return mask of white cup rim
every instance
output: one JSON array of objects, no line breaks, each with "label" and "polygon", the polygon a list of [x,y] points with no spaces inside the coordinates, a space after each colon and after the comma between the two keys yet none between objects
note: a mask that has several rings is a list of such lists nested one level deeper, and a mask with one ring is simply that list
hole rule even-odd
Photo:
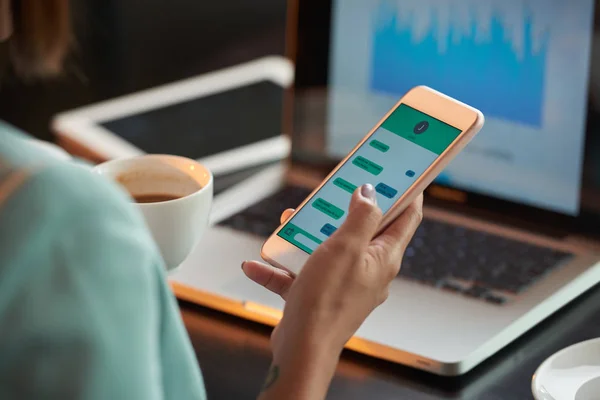
[{"label": "white cup rim", "polygon": [[197,190],[187,195],[173,199],[164,201],[149,203],[135,203],[138,207],[148,208],[161,206],[165,204],[172,204],[186,201],[201,195],[207,191],[212,189],[214,177],[211,171],[201,163],[193,159],[181,156],[165,154],[146,154],[137,156],[118,158],[107,161],[97,165],[92,170],[101,175],[109,176],[114,181],[115,175],[109,173],[107,169],[125,163],[136,162],[136,160],[163,160],[189,163],[203,172],[207,176],[207,180],[203,182],[199,182],[196,175],[188,175],[196,180],[201,187]]}]

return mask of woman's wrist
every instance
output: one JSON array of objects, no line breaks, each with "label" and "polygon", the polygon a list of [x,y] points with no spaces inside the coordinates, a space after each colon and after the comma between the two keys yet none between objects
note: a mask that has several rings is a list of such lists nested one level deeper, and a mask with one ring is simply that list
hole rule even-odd
[{"label": "woman's wrist", "polygon": [[346,342],[338,338],[336,329],[326,328],[322,324],[307,322],[300,324],[289,326],[283,320],[273,338],[273,357],[274,361],[284,360],[292,354],[303,354],[307,357],[322,360],[331,359],[338,360]]},{"label": "woman's wrist", "polygon": [[295,338],[291,337],[283,338],[282,342],[274,349],[273,360],[277,362],[287,362],[288,360],[297,356],[321,361],[330,360],[338,360],[344,347],[334,343],[330,340],[316,336],[312,336],[308,335],[304,336],[299,335]]},{"label": "woman's wrist", "polygon": [[273,361],[263,387],[261,398],[268,399],[272,398],[305,399],[325,398],[326,393],[338,363],[342,348],[338,346],[332,346],[330,342],[311,335],[289,335],[275,346],[273,357]]}]

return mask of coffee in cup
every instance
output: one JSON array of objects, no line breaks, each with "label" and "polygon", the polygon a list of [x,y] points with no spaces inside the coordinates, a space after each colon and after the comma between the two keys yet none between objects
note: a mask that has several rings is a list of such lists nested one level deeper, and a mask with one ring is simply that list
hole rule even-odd
[{"label": "coffee in cup", "polygon": [[141,195],[133,196],[134,201],[137,203],[153,203],[169,201],[180,198],[182,197],[166,193],[152,193],[146,194]]},{"label": "coffee in cup", "polygon": [[168,271],[173,270],[183,262],[191,252],[200,239],[208,224],[213,192],[213,177],[208,169],[196,161],[182,157],[165,155],[145,155],[137,157],[109,161],[95,167],[94,171],[115,181],[125,188],[142,212],[152,235],[160,250]]}]

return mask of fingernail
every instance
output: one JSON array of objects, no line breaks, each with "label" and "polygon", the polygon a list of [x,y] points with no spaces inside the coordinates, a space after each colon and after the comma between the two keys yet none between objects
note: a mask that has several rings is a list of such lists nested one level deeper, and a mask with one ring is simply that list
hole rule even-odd
[{"label": "fingernail", "polygon": [[244,270],[244,266],[246,262],[247,261],[243,261],[241,264],[241,268],[243,272]]},{"label": "fingernail", "polygon": [[374,203],[376,202],[376,196],[374,187],[370,184],[364,184],[361,188],[361,195]]}]

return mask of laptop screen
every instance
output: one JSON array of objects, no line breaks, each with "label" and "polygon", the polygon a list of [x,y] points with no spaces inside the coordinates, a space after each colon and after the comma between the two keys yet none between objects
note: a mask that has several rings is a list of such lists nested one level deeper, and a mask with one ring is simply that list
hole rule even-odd
[{"label": "laptop screen", "polygon": [[324,150],[332,158],[342,158],[395,103],[411,87],[424,84],[482,110],[486,118],[485,126],[464,152],[455,159],[436,180],[442,185],[576,217],[580,213],[594,18],[594,0],[531,0],[527,1],[487,0],[428,1],[422,0],[338,0],[331,3]]}]

